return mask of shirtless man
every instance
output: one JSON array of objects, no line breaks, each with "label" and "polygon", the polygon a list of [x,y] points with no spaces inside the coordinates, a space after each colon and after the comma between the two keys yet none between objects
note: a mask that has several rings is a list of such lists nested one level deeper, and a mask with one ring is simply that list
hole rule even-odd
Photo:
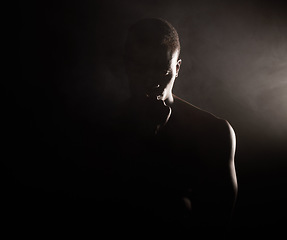
[{"label": "shirtless man", "polygon": [[117,158],[120,163],[120,179],[125,179],[119,194],[125,198],[128,206],[133,208],[133,212],[147,224],[153,222],[154,225],[171,226],[180,225],[187,229],[197,226],[221,226],[228,223],[236,197],[237,189],[237,183],[234,164],[235,146],[235,133],[228,122],[196,107],[179,98],[172,94],[173,85],[178,75],[182,61],[179,59],[180,49],[178,34],[171,24],[164,20],[152,18],[141,20],[132,26],[129,31],[125,47],[125,65],[131,91],[131,98],[121,110],[121,117],[118,123],[121,133],[118,138],[118,147]]}]

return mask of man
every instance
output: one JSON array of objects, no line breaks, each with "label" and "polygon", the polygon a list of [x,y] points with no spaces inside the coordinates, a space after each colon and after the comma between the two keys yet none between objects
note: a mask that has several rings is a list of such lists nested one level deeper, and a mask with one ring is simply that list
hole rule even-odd
[{"label": "man", "polygon": [[181,228],[189,229],[195,226],[223,226],[229,221],[236,196],[237,186],[234,164],[235,144],[235,134],[229,123],[184,101],[172,94],[173,85],[178,75],[182,61],[179,59],[180,49],[178,34],[171,24],[161,19],[151,18],[141,20],[132,26],[129,31],[125,47],[125,65],[131,91],[131,98],[121,110],[121,116],[118,120],[118,128],[115,136],[117,148],[116,152],[117,172],[117,196],[124,204],[126,213],[129,212],[132,219],[143,220],[147,227],[155,226],[165,228]]}]

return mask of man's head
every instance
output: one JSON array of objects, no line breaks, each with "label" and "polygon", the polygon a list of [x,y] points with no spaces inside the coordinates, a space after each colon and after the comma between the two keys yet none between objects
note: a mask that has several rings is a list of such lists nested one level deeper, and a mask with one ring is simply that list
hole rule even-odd
[{"label": "man's head", "polygon": [[179,60],[180,46],[178,35],[173,26],[165,20],[154,18],[140,20],[130,27],[125,46],[125,61],[127,73],[130,83],[131,91],[133,96],[140,99],[148,98],[158,100],[168,101],[172,102],[172,90],[174,82],[180,68],[181,60]]}]

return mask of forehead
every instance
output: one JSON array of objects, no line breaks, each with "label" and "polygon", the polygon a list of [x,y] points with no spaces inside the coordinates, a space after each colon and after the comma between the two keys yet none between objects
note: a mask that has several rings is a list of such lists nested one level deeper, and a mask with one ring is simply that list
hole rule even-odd
[{"label": "forehead", "polygon": [[132,46],[130,46],[130,52],[129,50],[128,60],[131,61],[136,64],[144,65],[148,64],[153,66],[156,67],[166,67],[170,66],[175,58],[177,59],[177,51],[172,50],[166,46],[162,45],[156,46],[142,45],[136,44],[132,44]]}]

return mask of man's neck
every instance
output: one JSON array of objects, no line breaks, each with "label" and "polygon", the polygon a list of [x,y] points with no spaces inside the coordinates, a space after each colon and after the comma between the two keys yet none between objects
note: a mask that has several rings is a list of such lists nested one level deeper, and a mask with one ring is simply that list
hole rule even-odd
[{"label": "man's neck", "polygon": [[167,123],[171,115],[171,108],[169,105],[173,103],[173,98],[166,99],[165,101],[159,100],[155,100],[147,99],[139,101],[135,101],[137,100],[133,98],[130,99],[131,112],[130,112],[135,120],[139,124],[143,127],[152,128],[154,128],[156,134],[166,123]]}]

